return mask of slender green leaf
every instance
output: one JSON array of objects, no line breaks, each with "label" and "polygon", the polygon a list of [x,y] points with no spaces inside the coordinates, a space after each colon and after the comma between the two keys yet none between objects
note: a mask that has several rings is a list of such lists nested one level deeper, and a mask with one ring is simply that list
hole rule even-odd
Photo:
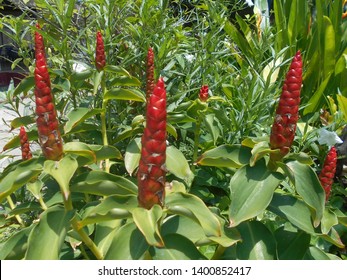
[{"label": "slender green leaf", "polygon": [[324,16],[323,19],[325,28],[324,33],[324,62],[323,75],[324,79],[329,77],[334,70],[335,68],[335,52],[336,54],[335,45],[335,33],[334,28],[329,18],[330,17]]},{"label": "slender green leaf", "polygon": [[347,97],[341,95],[337,95],[336,97],[338,102],[338,106],[339,110],[343,113],[344,119],[347,123]]},{"label": "slender green leaf", "polygon": [[11,129],[19,128],[19,127],[23,126],[27,126],[27,125],[35,123],[35,119],[31,116],[23,116],[25,117],[21,117],[15,118],[15,119],[11,121]]},{"label": "slender green leaf", "polygon": [[108,90],[104,96],[104,100],[111,100],[115,99],[116,100],[120,100],[135,101],[144,102],[146,101],[145,97],[141,91],[135,89],[117,88],[113,88],[109,90]]},{"label": "slender green leaf", "polygon": [[34,77],[33,76],[29,76],[25,78],[21,80],[21,81],[15,89],[14,92],[14,96],[16,96],[24,92],[25,93],[32,89],[34,87],[35,83]]},{"label": "slender green leaf", "polygon": [[73,110],[67,115],[68,120],[65,124],[64,129],[64,133],[68,133],[74,128],[85,121],[86,120],[102,112],[102,109],[95,109],[81,108],[77,108]]},{"label": "slender green leaf", "polygon": [[125,167],[127,171],[131,176],[136,169],[138,167],[141,155],[141,138],[136,138],[132,140],[127,147],[126,150],[124,158]]}]

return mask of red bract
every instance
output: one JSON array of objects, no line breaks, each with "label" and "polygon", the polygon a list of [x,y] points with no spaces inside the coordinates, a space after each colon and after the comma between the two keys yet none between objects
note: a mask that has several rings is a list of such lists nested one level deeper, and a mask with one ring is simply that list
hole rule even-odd
[{"label": "red bract", "polygon": [[275,119],[272,128],[270,139],[270,145],[271,149],[280,149],[280,154],[272,153],[271,156],[271,160],[280,160],[288,153],[294,139],[297,122],[299,117],[298,112],[300,101],[300,94],[302,83],[302,61],[300,51],[298,51],[294,57],[291,64],[285,80],[276,113]]},{"label": "red bract", "polygon": [[153,50],[151,47],[148,49],[147,58],[146,77],[146,97],[147,101],[148,101],[154,89],[155,84],[154,83],[154,55]]},{"label": "red bract", "polygon": [[[47,67],[43,38],[38,32],[35,32],[35,52],[36,64],[34,73],[35,77],[35,89],[36,113],[37,117],[36,121],[38,130],[40,144],[44,155],[46,159],[55,160],[61,159],[63,152],[62,140],[59,129],[59,125],[51,91],[50,79]],[[38,24],[36,28],[41,28]]]},{"label": "red bract", "polygon": [[202,102],[206,102],[208,98],[208,85],[203,85],[200,90],[199,94],[199,98]]},{"label": "red bract", "polygon": [[141,160],[140,158],[139,169],[137,174],[138,182],[138,200],[140,206],[149,209],[155,204],[163,205],[165,194],[165,180],[166,172],[165,168],[166,154],[166,92],[164,82],[162,78],[160,78],[155,87],[151,95],[147,104],[146,121],[146,125],[142,139]]},{"label": "red bract", "polygon": [[323,167],[320,174],[319,175],[319,179],[324,190],[326,194],[326,201],[327,201],[330,195],[332,185],[336,170],[337,156],[336,148],[333,146],[328,153],[324,162]]},{"label": "red bract", "polygon": [[20,128],[20,132],[19,135],[21,147],[22,159],[25,160],[31,159],[32,157],[28,140],[28,137],[24,127],[23,126]]},{"label": "red bract", "polygon": [[99,31],[97,32],[96,43],[96,47],[95,64],[96,68],[98,71],[102,71],[106,64],[104,45],[104,44],[101,32]]}]

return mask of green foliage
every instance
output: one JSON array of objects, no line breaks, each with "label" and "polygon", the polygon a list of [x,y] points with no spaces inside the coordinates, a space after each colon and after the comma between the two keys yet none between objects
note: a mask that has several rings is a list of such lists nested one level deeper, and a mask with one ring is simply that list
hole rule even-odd
[{"label": "green foliage", "polygon": [[[346,21],[342,19],[341,1],[304,1],[274,0],[274,23],[261,28],[256,22],[257,16],[231,18],[231,12],[241,8],[238,4],[230,5],[229,1],[193,1],[190,11],[178,1],[133,0],[129,1],[90,1],[36,0],[36,18],[32,20],[30,7],[25,6],[21,17],[5,16],[0,19],[0,24],[18,50],[20,58],[12,63],[26,69],[27,75],[16,88],[12,86],[0,96],[0,109],[12,110],[14,118],[7,126],[14,131],[24,125],[27,129],[30,142],[39,143],[35,124],[34,91],[34,63],[30,49],[33,31],[39,31],[44,37],[55,102],[64,144],[64,157],[58,162],[45,160],[38,149],[33,152],[34,158],[25,162],[15,157],[15,149],[20,146],[19,136],[15,136],[6,144],[0,157],[11,161],[0,174],[0,259],[130,259],[178,260],[237,259],[245,260],[336,259],[346,259],[345,246],[347,231],[347,222],[345,173],[334,183],[330,200],[326,202],[324,191],[317,177],[331,141],[322,132],[339,133],[347,121]],[[149,46],[155,51],[155,78],[164,77],[167,93],[167,134],[165,202],[163,207],[156,205],[148,210],[138,206],[136,176],[141,154],[141,137],[145,123],[146,54]],[[277,99],[291,58],[300,49],[303,55],[304,72],[299,124],[291,151],[281,162],[269,162],[269,154],[279,152],[269,148],[269,136]],[[105,42],[106,66],[100,73],[94,65],[96,33],[100,29]],[[199,100],[199,88],[205,84],[209,86],[209,97],[205,103]],[[36,30],[35,22],[40,21],[42,29]]]}]

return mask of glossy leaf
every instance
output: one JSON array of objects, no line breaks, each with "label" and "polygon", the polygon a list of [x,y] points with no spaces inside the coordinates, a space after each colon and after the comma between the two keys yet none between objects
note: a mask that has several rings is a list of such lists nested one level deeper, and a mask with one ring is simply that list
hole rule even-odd
[{"label": "glossy leaf", "polygon": [[130,175],[132,175],[134,171],[135,171],[139,164],[139,162],[141,155],[141,138],[136,138],[132,140],[127,147],[126,150],[124,158],[125,167],[127,171]]},{"label": "glossy leaf", "polygon": [[64,208],[60,206],[53,206],[42,213],[40,221],[34,228],[31,232],[29,237],[28,244],[28,248],[24,259],[31,260],[57,260],[59,256],[61,248],[69,228],[69,222],[73,216],[73,212],[66,212]]},{"label": "glossy leaf", "polygon": [[325,253],[324,251],[316,247],[312,246],[308,249],[308,250],[305,256],[305,259],[310,260],[336,260],[336,257],[335,257],[330,254]]},{"label": "glossy leaf", "polygon": [[183,236],[178,234],[169,234],[163,237],[164,241],[165,247],[161,248],[153,247],[150,248],[150,253],[154,260],[203,260],[207,259],[204,257],[190,240]]},{"label": "glossy leaf", "polygon": [[104,100],[121,100],[145,102],[146,101],[145,97],[141,91],[135,89],[115,88],[111,88],[113,89],[108,90],[104,96]]},{"label": "glossy leaf", "polygon": [[265,161],[261,160],[256,163],[254,167],[247,165],[239,169],[233,176],[230,182],[230,195],[231,203],[229,209],[230,226],[234,227],[246,220],[254,217],[262,213],[270,203],[274,192],[283,178],[282,178],[281,174],[274,172],[268,170],[266,166]]},{"label": "glossy leaf", "polygon": [[299,260],[304,258],[304,256],[310,245],[311,235],[299,230],[300,231],[292,231],[286,230],[283,226],[275,231],[275,236],[277,245],[277,249],[278,259],[283,260]]},{"label": "glossy leaf", "polygon": [[35,123],[35,119],[31,116],[23,116],[25,117],[21,117],[15,118],[15,119],[11,121],[11,129],[19,128],[19,127],[23,126],[27,126],[27,125]]},{"label": "glossy leaf", "polygon": [[101,171],[90,171],[92,172],[85,173],[78,176],[73,180],[71,187],[71,192],[77,192],[86,193],[104,196],[119,194],[122,195],[131,195],[129,194],[137,195],[137,186],[126,178]]},{"label": "glossy leaf", "polygon": [[292,161],[287,163],[287,165],[292,174],[293,175],[289,177],[294,179],[293,183],[298,193],[302,198],[305,203],[312,209],[312,215],[315,228],[320,224],[321,218],[322,220],[325,204],[325,194],[323,189],[316,174],[313,169],[309,166],[296,161]]},{"label": "glossy leaf", "polygon": [[245,260],[272,260],[276,259],[276,242],[271,232],[265,225],[258,221],[252,221],[248,222],[245,222],[239,225],[237,228],[240,232],[242,242],[236,244],[237,255],[238,259]]},{"label": "glossy leaf", "polygon": [[286,219],[298,228],[310,234],[314,234],[315,230],[312,224],[311,217],[310,209],[306,205],[304,202],[292,196],[275,193],[271,202],[268,209],[282,218]]},{"label": "glossy leaf", "polygon": [[190,169],[188,162],[182,152],[175,147],[173,146],[168,146],[166,150],[166,167],[169,172],[173,174],[177,177],[184,180],[189,184],[190,184],[194,176],[194,175]]},{"label": "glossy leaf", "polygon": [[195,196],[190,194],[182,193],[176,192],[178,193],[172,193],[166,197],[166,206],[169,213],[185,216],[191,219],[200,224],[204,231],[207,237],[214,236],[221,236],[221,225],[219,221],[216,217],[206,206],[201,199]]},{"label": "glossy leaf", "polygon": [[334,28],[331,21],[329,17],[325,16],[323,16],[324,28],[325,26],[324,35],[324,59],[323,78],[329,77],[328,76],[334,71],[335,67],[335,52],[336,54],[335,45],[335,33]]},{"label": "glossy leaf", "polygon": [[64,129],[64,133],[68,133],[74,128],[85,121],[86,120],[102,112],[102,109],[92,109],[92,110],[88,108],[77,108],[73,110],[67,115],[68,120],[65,124]]},{"label": "glossy leaf", "polygon": [[112,146],[93,145],[88,145],[89,147],[94,153],[96,157],[97,162],[98,161],[106,159],[122,159],[122,155],[121,153],[116,147]]},{"label": "glossy leaf", "polygon": [[67,154],[72,154],[81,156],[86,158],[92,163],[96,162],[96,156],[94,152],[88,145],[82,142],[69,142],[65,144],[64,145],[64,152]]},{"label": "glossy leaf", "polygon": [[159,229],[162,218],[163,212],[162,208],[158,205],[154,205],[151,209],[148,210],[144,208],[140,207],[135,208],[132,212],[134,221],[138,228],[146,238],[148,244],[154,246],[163,247],[164,245],[162,237],[161,237]]},{"label": "glossy leaf", "polygon": [[141,82],[136,78],[134,77],[124,76],[120,76],[122,77],[118,77],[112,78],[109,82],[108,88],[109,87],[121,86],[126,87],[133,87],[131,86],[137,87],[141,86]]},{"label": "glossy leaf", "polygon": [[149,247],[144,237],[140,231],[133,222],[128,224],[126,224],[117,230],[112,241],[110,246],[105,256],[105,260],[137,260],[141,259]]},{"label": "glossy leaf", "polygon": [[332,227],[338,224],[338,219],[335,213],[330,210],[331,209],[325,208],[323,217],[321,223],[321,230],[323,234],[328,234]]},{"label": "glossy leaf", "polygon": [[0,202],[9,195],[26,184],[26,183],[32,181],[30,180],[36,179],[38,175],[42,172],[42,164],[38,163],[37,159],[31,159],[18,164],[15,168],[3,177],[0,183]]},{"label": "glossy leaf", "polygon": [[337,95],[336,98],[337,98],[339,110],[343,113],[344,119],[346,122],[347,120],[347,97],[341,95]]},{"label": "glossy leaf", "polygon": [[225,167],[234,168],[238,168],[248,163],[251,157],[251,150],[242,146],[238,145],[222,145],[218,147],[210,150],[202,154],[197,161],[198,165],[206,166]]},{"label": "glossy leaf", "polygon": [[95,227],[95,235],[94,242],[103,255],[105,255],[108,250],[115,235],[117,231],[122,225],[123,221],[120,219],[115,219],[111,220],[97,223]]},{"label": "glossy leaf", "polygon": [[25,93],[32,89],[34,87],[35,83],[34,76],[29,76],[25,78],[21,80],[21,81],[15,89],[14,92],[14,96],[16,96],[24,92]]}]

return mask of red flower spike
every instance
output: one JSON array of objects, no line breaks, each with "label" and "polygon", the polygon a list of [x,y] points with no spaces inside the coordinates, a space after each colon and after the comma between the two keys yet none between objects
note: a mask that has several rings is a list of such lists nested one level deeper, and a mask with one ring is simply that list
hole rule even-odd
[{"label": "red flower spike", "polygon": [[27,160],[32,158],[32,155],[30,149],[28,138],[27,134],[24,127],[23,126],[20,128],[20,132],[19,135],[21,147],[22,157],[23,160]]},{"label": "red flower spike", "polygon": [[330,194],[332,185],[336,170],[337,156],[336,148],[333,146],[328,153],[324,162],[323,167],[320,174],[319,175],[319,179],[324,190],[326,195],[326,202],[329,198]]},{"label": "red flower spike", "polygon": [[149,98],[151,95],[154,89],[155,84],[154,83],[154,53],[152,48],[151,47],[148,49],[147,58],[146,77],[146,99],[148,103]]},{"label": "red flower spike", "polygon": [[270,145],[271,149],[280,149],[280,154],[271,153],[270,158],[275,161],[281,160],[289,151],[295,136],[296,127],[299,117],[298,112],[300,101],[300,92],[302,84],[302,60],[300,52],[299,50],[294,57],[291,64],[285,80],[276,113],[275,119],[272,128],[270,138]]},{"label": "red flower spike", "polygon": [[199,94],[199,98],[202,102],[206,102],[208,98],[208,85],[203,85],[200,90]]},{"label": "red flower spike", "polygon": [[102,71],[106,64],[105,52],[104,48],[104,44],[101,32],[99,31],[97,32],[96,43],[96,49],[95,60],[95,64],[96,68],[99,72]]},{"label": "red flower spike", "polygon": [[144,208],[149,209],[156,204],[163,206],[165,194],[165,180],[166,172],[165,168],[166,154],[166,92],[163,78],[160,78],[157,83],[147,103],[146,124],[142,138],[141,158],[139,164],[139,169],[137,175],[139,191],[138,192],[138,201],[140,206]]},{"label": "red flower spike", "polygon": [[[51,91],[51,84],[46,61],[44,44],[42,35],[35,31],[35,52],[36,64],[34,73],[35,79],[35,91],[36,113],[37,117],[36,121],[38,130],[40,146],[46,159],[53,160],[60,160],[63,155],[63,148],[62,141],[59,129],[59,125]],[[37,28],[41,28],[40,27],[37,23]]]}]

